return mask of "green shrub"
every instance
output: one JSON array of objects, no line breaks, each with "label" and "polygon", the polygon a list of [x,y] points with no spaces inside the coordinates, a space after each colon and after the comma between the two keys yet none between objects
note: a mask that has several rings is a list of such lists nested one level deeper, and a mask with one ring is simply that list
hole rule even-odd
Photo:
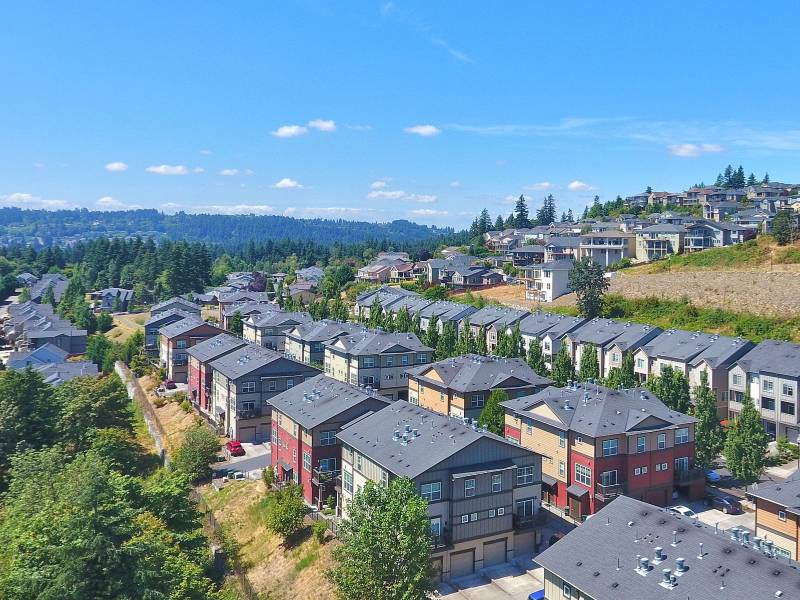
[{"label": "green shrub", "polygon": [[313,537],[319,541],[320,543],[324,542],[325,537],[327,529],[327,524],[325,520],[321,520],[319,521],[315,521],[312,525],[312,531]]},{"label": "green shrub", "polygon": [[152,400],[152,404],[157,408],[160,408],[166,405],[167,401],[167,399],[163,397],[159,396],[157,396]]},{"label": "green shrub", "polygon": [[187,413],[191,412],[192,409],[190,404],[187,399],[184,399],[184,400],[180,402],[180,406],[183,411]]},{"label": "green shrub", "polygon": [[275,479],[275,472],[273,466],[269,466],[262,471],[262,479],[264,483],[268,490],[274,485]]}]

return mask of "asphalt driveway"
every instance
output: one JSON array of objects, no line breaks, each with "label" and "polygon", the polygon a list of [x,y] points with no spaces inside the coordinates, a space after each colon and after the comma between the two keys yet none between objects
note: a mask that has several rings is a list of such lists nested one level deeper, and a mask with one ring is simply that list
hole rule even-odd
[{"label": "asphalt driveway", "polygon": [[270,448],[270,444],[243,443],[241,444],[245,451],[245,455],[237,457],[229,457],[225,462],[215,463],[212,467],[216,477],[227,471],[239,471],[244,473],[252,478],[257,478],[261,476],[261,471],[270,465],[271,457]]}]

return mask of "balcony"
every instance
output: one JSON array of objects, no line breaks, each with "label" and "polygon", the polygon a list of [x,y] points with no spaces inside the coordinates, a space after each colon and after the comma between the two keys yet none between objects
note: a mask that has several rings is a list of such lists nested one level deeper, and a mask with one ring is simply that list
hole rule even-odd
[{"label": "balcony", "polygon": [[237,409],[236,414],[237,419],[250,419],[257,418],[262,416],[260,408],[254,408],[250,409]]},{"label": "balcony", "polygon": [[515,514],[513,516],[513,526],[516,531],[523,530],[531,529],[541,520],[533,515],[528,515],[526,516]]},{"label": "balcony", "polygon": [[451,538],[451,532],[449,528],[445,527],[441,527],[441,531],[438,535],[432,534],[430,535],[432,549],[435,551],[438,549],[446,548],[452,545]]},{"label": "balcony", "polygon": [[319,486],[328,486],[332,484],[335,487],[340,479],[341,475],[341,470],[322,470],[318,467],[312,469],[312,484]]},{"label": "balcony", "polygon": [[700,467],[693,467],[685,470],[675,470],[674,475],[674,481],[679,484],[688,484],[700,480],[704,480],[705,476],[704,470]]},{"label": "balcony", "polygon": [[625,490],[625,483],[619,483],[605,485],[601,483],[597,483],[596,485],[595,498],[604,502],[610,500],[619,495],[624,494]]}]

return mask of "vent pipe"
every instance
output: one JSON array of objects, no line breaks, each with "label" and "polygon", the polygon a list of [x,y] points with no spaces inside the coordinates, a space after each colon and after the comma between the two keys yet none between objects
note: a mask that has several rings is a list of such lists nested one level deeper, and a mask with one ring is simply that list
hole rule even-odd
[{"label": "vent pipe", "polygon": [[663,548],[661,547],[656,547],[654,550],[655,553],[654,562],[660,562],[664,560],[663,552]]},{"label": "vent pipe", "polygon": [[683,557],[679,557],[677,558],[676,559],[676,572],[680,573],[684,573],[687,569],[685,565],[685,560]]}]

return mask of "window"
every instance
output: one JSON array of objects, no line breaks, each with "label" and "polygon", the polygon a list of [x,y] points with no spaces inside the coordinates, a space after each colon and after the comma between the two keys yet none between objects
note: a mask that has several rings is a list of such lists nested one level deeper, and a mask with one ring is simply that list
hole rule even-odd
[{"label": "window", "polygon": [[402,355],[401,356],[401,365],[408,365],[409,363],[409,356],[406,354]]},{"label": "window", "polygon": [[464,483],[464,491],[465,497],[470,497],[475,495],[476,482],[475,479],[466,479]]},{"label": "window", "polygon": [[185,340],[177,340],[176,343],[176,348],[179,349],[186,349],[187,347],[187,341]]},{"label": "window", "polygon": [[609,456],[614,456],[618,454],[618,439],[608,439],[602,441],[602,453],[604,457]]},{"label": "window", "polygon": [[534,479],[534,466],[528,466],[526,467],[517,467],[517,486],[533,484]]},{"label": "window", "polygon": [[655,465],[655,469],[658,473],[660,471],[664,471],[668,470],[668,464],[666,463],[658,463]]},{"label": "window", "polygon": [[576,443],[582,443],[583,441],[583,439],[581,435],[577,435],[576,438]]},{"label": "window", "polygon": [[416,358],[417,365],[418,364],[425,364],[427,361],[427,354],[423,353],[417,353]]},{"label": "window", "polygon": [[362,376],[362,384],[365,385],[372,385],[376,382],[374,376]]},{"label": "window", "polygon": [[524,499],[516,502],[516,513],[518,517],[523,518],[528,517],[532,517],[534,513],[534,499]]},{"label": "window", "polygon": [[549,352],[551,349],[551,345],[549,341],[545,341],[543,345],[544,349],[544,351]]},{"label": "window", "polygon": [[689,457],[681,457],[674,460],[674,465],[675,471],[679,473],[688,471],[689,467]]},{"label": "window", "polygon": [[559,447],[564,448],[566,444],[566,432],[560,430],[559,435]]},{"label": "window", "polygon": [[502,491],[502,474],[493,474],[491,482],[491,489],[492,493],[497,493]]},{"label": "window", "polygon": [[356,469],[363,472],[363,456],[357,453],[355,454],[356,462]]},{"label": "window", "polygon": [[601,474],[601,481],[603,486],[617,485],[618,481],[618,470],[612,470],[610,471],[606,471]]},{"label": "window", "polygon": [[254,393],[256,390],[256,381],[248,381],[242,382],[241,389],[242,393]]},{"label": "window", "polygon": [[775,400],[770,398],[762,397],[761,402],[761,406],[763,409],[768,410],[774,411],[775,409]]},{"label": "window", "polygon": [[353,490],[353,474],[349,471],[343,471],[343,487],[345,491],[352,494]]},{"label": "window", "polygon": [[559,476],[564,477],[565,475],[565,462],[563,461],[559,461]]},{"label": "window", "polygon": [[363,360],[363,367],[366,368],[374,368],[375,366],[375,358],[373,357],[364,357]]},{"label": "window", "polygon": [[778,511],[778,519],[782,521],[786,521],[786,515],[785,511]]},{"label": "window", "polygon": [[642,468],[638,467],[634,469],[634,475],[637,476],[641,475],[641,469]]},{"label": "window", "polygon": [[469,515],[467,514],[465,514],[461,516],[461,523],[464,524],[469,523]]},{"label": "window", "polygon": [[320,465],[320,471],[325,472],[336,471],[336,458],[326,458],[324,459],[320,459],[319,463]]},{"label": "window", "polygon": [[645,367],[645,363],[644,359],[640,358],[636,360],[636,367],[640,369],[642,369]]},{"label": "window", "polygon": [[297,451],[298,450],[294,449],[292,451],[292,459],[293,463],[296,463],[297,461]]},{"label": "window", "polygon": [[617,363],[620,361],[620,354],[616,352],[614,352],[613,354],[612,352],[611,358],[612,362]]},{"label": "window", "polygon": [[268,381],[268,391],[276,391],[277,388],[275,380],[272,380]]},{"label": "window", "polygon": [[385,359],[385,366],[388,367],[393,367],[394,365],[394,357],[392,356],[387,356]]},{"label": "window", "polygon": [[657,445],[658,449],[662,449],[666,448],[666,433],[659,433],[657,437]]},{"label": "window", "polygon": [[482,394],[473,394],[471,398],[471,408],[479,408],[484,406],[484,398]]},{"label": "window", "polygon": [[591,486],[591,470],[590,468],[580,464],[575,464],[575,480],[580,483],[587,486]]},{"label": "window", "polygon": [[444,402],[445,400],[445,395],[443,391],[440,391],[440,402]]},{"label": "window", "polygon": [[647,474],[648,470],[648,468],[647,466],[643,466],[641,469],[642,474]]},{"label": "window", "polygon": [[381,483],[383,487],[388,487],[389,482],[388,471],[382,471],[381,474]]},{"label": "window", "polygon": [[286,380],[286,389],[290,389],[290,388],[294,387],[294,380],[290,378]]},{"label": "window", "polygon": [[772,392],[774,389],[774,384],[772,380],[764,379],[763,382],[763,391],[766,392]]},{"label": "window", "polygon": [[795,407],[794,403],[785,401],[781,401],[780,405],[781,409],[781,413],[789,415],[795,415]]},{"label": "window", "polygon": [[336,431],[334,430],[332,431],[322,431],[320,434],[320,445],[323,446],[336,445]]},{"label": "window", "polygon": [[441,500],[441,482],[433,482],[435,483],[421,484],[421,496],[429,502]]},{"label": "window", "polygon": [[794,392],[794,390],[793,386],[785,383],[783,384],[782,385],[782,394],[786,396],[793,396]]},{"label": "window", "polygon": [[678,428],[675,433],[675,444],[681,444],[688,443],[689,439],[689,432],[688,428],[684,427],[685,428]]},{"label": "window", "polygon": [[430,518],[430,531],[432,536],[437,537],[441,535],[441,517]]},{"label": "window", "polygon": [[474,522],[478,520],[478,513],[476,512],[474,512],[469,515],[470,519],[470,522]]},{"label": "window", "polygon": [[732,377],[732,381],[733,385],[740,386],[742,385],[742,376],[739,374],[733,374]]},{"label": "window", "polygon": [[532,434],[533,424],[533,423],[532,419],[526,419],[526,431],[528,435]]},{"label": "window", "polygon": [[488,513],[488,517],[490,518],[494,518],[496,515],[496,509],[489,509]]},{"label": "window", "polygon": [[309,452],[303,452],[303,466],[304,470],[309,471],[311,470],[311,456]]},{"label": "window", "polygon": [[637,440],[636,451],[638,453],[642,453],[646,451],[646,436],[640,435],[642,436],[637,436]]}]

